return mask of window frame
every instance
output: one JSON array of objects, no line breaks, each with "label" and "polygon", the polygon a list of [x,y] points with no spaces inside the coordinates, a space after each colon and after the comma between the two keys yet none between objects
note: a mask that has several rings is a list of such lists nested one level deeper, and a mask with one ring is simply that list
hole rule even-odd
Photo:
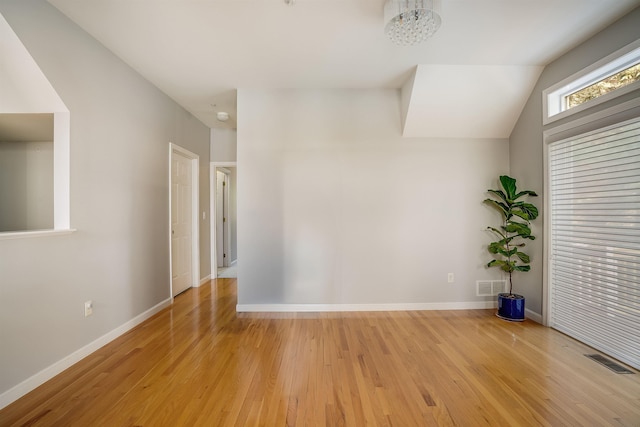
[{"label": "window frame", "polygon": [[631,43],[578,72],[553,85],[543,91],[543,126],[571,116],[628,93],[640,89],[640,81],[632,83],[572,108],[567,109],[564,105],[565,97],[634,65],[640,63],[640,39]]}]

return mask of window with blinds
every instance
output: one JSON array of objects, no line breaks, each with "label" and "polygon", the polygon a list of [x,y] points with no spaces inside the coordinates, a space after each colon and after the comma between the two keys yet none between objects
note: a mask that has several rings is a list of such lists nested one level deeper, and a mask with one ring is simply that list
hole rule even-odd
[{"label": "window with blinds", "polygon": [[636,368],[640,368],[640,117],[633,120],[556,142],[549,146],[550,202],[550,326],[555,328]]}]

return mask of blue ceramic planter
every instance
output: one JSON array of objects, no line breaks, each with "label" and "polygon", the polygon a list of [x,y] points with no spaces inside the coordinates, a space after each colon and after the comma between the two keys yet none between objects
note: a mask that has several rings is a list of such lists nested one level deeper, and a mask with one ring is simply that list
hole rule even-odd
[{"label": "blue ceramic planter", "polygon": [[504,293],[500,293],[498,296],[498,309],[497,316],[503,319],[511,321],[523,321],[525,318],[525,298],[521,295]]}]

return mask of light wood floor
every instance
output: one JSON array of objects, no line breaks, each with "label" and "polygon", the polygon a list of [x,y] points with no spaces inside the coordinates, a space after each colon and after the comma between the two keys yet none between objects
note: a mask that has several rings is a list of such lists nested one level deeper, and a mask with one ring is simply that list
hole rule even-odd
[{"label": "light wood floor", "polygon": [[87,426],[255,426],[539,426],[594,426],[607,425],[640,427],[640,375],[619,375],[582,356],[593,350],[557,332],[531,322],[510,323],[497,319],[491,310],[421,312],[291,314],[235,314],[235,279],[220,279],[210,285],[187,291],[170,307],[1,411],[0,426],[26,425]]}]

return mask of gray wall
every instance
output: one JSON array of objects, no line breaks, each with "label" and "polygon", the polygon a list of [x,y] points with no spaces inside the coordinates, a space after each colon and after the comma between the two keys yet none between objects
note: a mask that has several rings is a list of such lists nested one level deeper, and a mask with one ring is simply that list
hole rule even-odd
[{"label": "gray wall", "polygon": [[517,178],[519,187],[534,190],[541,196],[534,200],[540,210],[541,217],[534,223],[533,232],[539,237],[535,242],[529,243],[532,260],[532,269],[529,273],[518,275],[514,282],[514,290],[527,296],[527,308],[542,315],[543,285],[543,206],[544,201],[543,142],[543,131],[579,117],[592,113],[638,96],[637,93],[631,93],[606,103],[601,104],[569,119],[564,119],[543,128],[542,121],[542,91],[612,53],[640,37],[640,7],[636,9],[611,26],[554,61],[546,67],[539,79],[510,137],[510,168],[513,177]]},{"label": "gray wall", "polygon": [[17,231],[47,229],[53,229],[53,141],[38,142],[34,141],[24,142],[0,142],[0,232],[7,231]]},{"label": "gray wall", "polygon": [[[230,129],[211,129],[210,149],[212,162],[236,162],[237,158],[237,134],[236,130]],[[224,167],[230,171],[230,177],[229,200],[230,206],[229,210],[231,235],[230,238],[230,262],[237,261],[237,167]]]},{"label": "gray wall", "polygon": [[[0,241],[0,394],[8,389],[169,298],[169,141],[173,142],[201,156],[200,208],[209,210],[209,129],[149,83],[44,0],[2,0],[0,12],[13,28],[69,109],[71,116],[71,225],[79,231],[69,235]],[[210,275],[210,232],[207,218],[200,223],[201,276]],[[83,302],[90,299],[94,302],[93,317],[83,317]]]},{"label": "gray wall", "polygon": [[[484,268],[491,256],[485,251],[489,236],[485,231],[487,224],[499,225],[500,216],[482,203],[488,189],[495,185],[498,174],[508,172],[508,140],[402,138],[400,130],[400,94],[398,90],[238,90],[238,304],[337,304],[484,303],[485,298],[476,297],[475,280],[500,278],[500,271]],[[455,272],[455,283],[447,283],[448,272]]]},{"label": "gray wall", "polygon": [[215,129],[211,129],[211,161],[218,162],[235,162],[237,158],[237,134],[236,130],[228,129]]}]

